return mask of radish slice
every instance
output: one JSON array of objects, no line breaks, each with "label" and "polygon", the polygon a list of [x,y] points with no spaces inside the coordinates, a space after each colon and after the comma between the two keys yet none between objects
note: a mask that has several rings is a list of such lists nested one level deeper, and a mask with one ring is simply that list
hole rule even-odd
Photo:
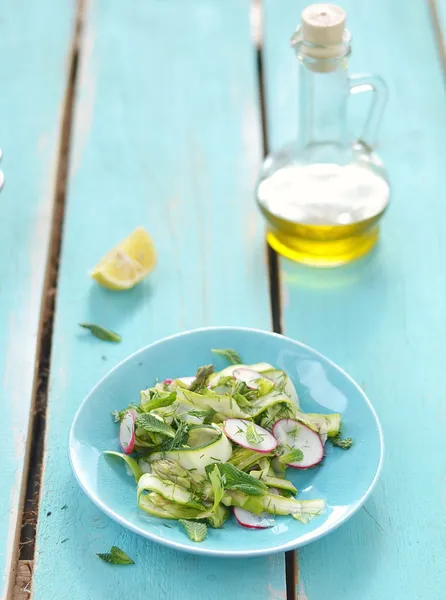
[{"label": "radish slice", "polygon": [[285,452],[295,449],[300,449],[303,454],[303,459],[297,462],[287,463],[289,467],[300,469],[305,469],[314,466],[323,460],[324,450],[323,444],[319,435],[308,427],[299,422],[292,419],[281,419],[274,424],[273,429],[273,434],[283,448]]},{"label": "radish slice", "polygon": [[164,383],[162,384],[169,385],[174,381],[171,379],[166,379],[162,382]]},{"label": "radish slice", "polygon": [[125,454],[131,454],[134,448],[135,442],[135,415],[133,410],[129,410],[124,416],[121,421],[120,426],[120,433],[119,437],[120,443],[122,449]]},{"label": "radish slice", "polygon": [[224,424],[224,432],[232,441],[245,448],[261,453],[270,453],[277,447],[278,443],[276,439],[270,432],[250,421],[236,418],[228,418]]},{"label": "radish slice", "polygon": [[234,507],[233,511],[236,519],[239,524],[244,527],[252,529],[264,529],[273,527],[275,524],[275,520],[267,513],[262,513],[259,515],[250,512],[243,508],[238,507]]},{"label": "radish slice", "polygon": [[254,390],[259,389],[260,385],[261,374],[253,370],[246,368],[236,368],[233,373],[234,378],[240,381],[245,383],[249,389]]}]

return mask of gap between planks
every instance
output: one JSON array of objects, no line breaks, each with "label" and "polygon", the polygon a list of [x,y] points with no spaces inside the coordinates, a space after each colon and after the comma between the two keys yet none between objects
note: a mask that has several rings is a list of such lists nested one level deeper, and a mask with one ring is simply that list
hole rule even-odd
[{"label": "gap between planks", "polygon": [[17,531],[16,539],[20,536],[17,549],[18,563],[13,566],[7,599],[22,600],[30,598],[40,491],[42,462],[44,447],[48,386],[56,292],[66,195],[72,120],[78,65],[80,40],[82,32],[82,20],[84,12],[84,0],[77,0],[77,5],[72,45],[68,60],[68,78],[62,113],[57,170],[56,175],[49,250],[43,291],[38,335],[37,358],[34,379],[32,410],[23,479],[26,485],[22,500],[23,508],[21,526]]},{"label": "gap between planks", "polygon": [[[252,37],[256,46],[257,72],[263,146],[263,154],[265,158],[269,152],[266,98],[266,86],[264,77],[263,58],[263,5],[262,0],[252,0],[251,11],[251,17]],[[279,259],[277,254],[265,241],[266,245],[269,281],[271,314],[273,332],[283,333],[282,323],[281,294]],[[285,575],[287,600],[298,600],[297,590],[298,586],[298,571],[297,552],[293,550],[285,553]]]}]

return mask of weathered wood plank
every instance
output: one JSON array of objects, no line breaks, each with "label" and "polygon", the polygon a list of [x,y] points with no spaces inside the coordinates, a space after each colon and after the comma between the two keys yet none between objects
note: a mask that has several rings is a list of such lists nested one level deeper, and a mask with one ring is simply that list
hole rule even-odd
[{"label": "weathered wood plank", "polygon": [[[446,465],[442,449],[445,417],[442,350],[446,332],[446,278],[443,270],[446,251],[443,223],[446,217],[443,167],[446,156],[445,98],[437,50],[425,2],[344,0],[355,45],[351,64],[353,72],[368,70],[382,74],[390,87],[390,101],[382,133],[380,151],[390,171],[393,205],[386,216],[379,249],[362,263],[331,271],[309,270],[281,260],[285,333],[318,348],[349,371],[364,386],[382,419],[387,447],[383,476],[367,507],[337,532],[299,552],[300,599],[316,600],[342,596],[343,600],[388,600],[399,598],[439,600],[445,597],[446,522],[444,498]],[[293,54],[287,47],[287,40],[299,18],[299,2],[266,0],[265,62],[267,70],[270,136],[275,149],[295,130],[296,90],[289,72],[296,68]]]},{"label": "weathered wood plank", "polygon": [[16,579],[12,596],[12,600],[29,600],[31,596],[31,592],[33,569],[33,561],[25,560],[20,560],[18,563],[16,573]]},{"label": "weathered wood plank", "polygon": [[36,355],[38,351],[40,311],[49,245],[62,112],[67,81],[67,69],[74,23],[73,2],[40,1],[38,11],[32,1],[2,2],[0,29],[0,71],[2,79],[2,93],[0,99],[0,145],[4,151],[3,169],[6,174],[6,185],[0,197],[0,221],[3,225],[0,240],[1,265],[0,270],[1,287],[0,300],[2,323],[0,330],[0,397],[2,417],[0,428],[1,481],[0,486],[0,598],[5,598],[9,585],[13,583],[21,514],[25,484],[23,473],[27,457],[27,442],[35,378]]},{"label": "weathered wood plank", "polygon": [[[270,328],[263,231],[252,196],[261,150],[255,67],[249,27],[249,1],[235,0],[215,4],[206,0],[159,0],[129,4],[114,0],[91,2],[86,14],[79,87],[74,128],[74,142],[55,325],[46,455],[38,529],[34,599],[59,598],[61,588],[66,599],[119,598],[147,595],[151,600],[229,598],[236,600],[285,599],[284,565],[282,556],[234,562],[188,556],[153,544],[122,529],[98,511],[78,488],[66,459],[68,430],[77,407],[94,383],[119,360],[149,342],[182,329],[211,324],[238,324]],[[159,254],[159,265],[151,279],[128,293],[105,292],[90,281],[86,273],[98,258],[137,225],[145,225],[153,235]],[[78,321],[96,321],[121,333],[123,343],[109,346],[78,331]],[[108,549],[113,543],[128,551],[137,563],[133,568],[114,568],[99,561],[94,554]]]}]

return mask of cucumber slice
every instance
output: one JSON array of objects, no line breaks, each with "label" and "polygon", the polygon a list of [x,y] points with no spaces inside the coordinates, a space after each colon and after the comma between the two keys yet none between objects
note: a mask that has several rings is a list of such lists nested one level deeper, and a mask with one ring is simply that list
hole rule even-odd
[{"label": "cucumber slice", "polygon": [[206,475],[206,466],[216,462],[227,463],[232,454],[232,448],[229,441],[220,428],[214,425],[203,425],[194,427],[190,431],[188,442],[188,447],[177,449],[164,453],[158,453],[151,456],[152,460],[156,460],[162,458],[166,458],[176,462],[193,476],[195,472],[201,475]]}]

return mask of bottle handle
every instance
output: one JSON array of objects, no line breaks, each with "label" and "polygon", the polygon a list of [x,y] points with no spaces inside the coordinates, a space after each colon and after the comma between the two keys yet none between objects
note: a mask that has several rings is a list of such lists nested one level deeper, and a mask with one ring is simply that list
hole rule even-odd
[{"label": "bottle handle", "polygon": [[354,94],[366,92],[373,92],[373,97],[371,106],[361,135],[358,141],[368,152],[372,152],[376,142],[377,135],[387,101],[388,93],[388,89],[386,84],[380,76],[366,74],[364,75],[355,75],[349,76],[349,89],[350,94]]}]

